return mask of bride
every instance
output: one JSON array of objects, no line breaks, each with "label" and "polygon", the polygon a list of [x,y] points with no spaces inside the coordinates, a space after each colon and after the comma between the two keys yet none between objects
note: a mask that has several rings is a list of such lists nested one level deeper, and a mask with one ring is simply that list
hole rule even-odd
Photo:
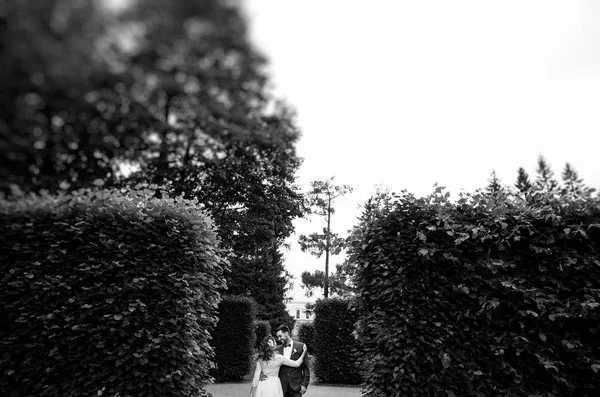
[{"label": "bride", "polygon": [[[302,355],[296,360],[291,360],[286,358],[275,350],[276,346],[275,339],[271,336],[267,336],[262,341],[259,348],[257,364],[252,383],[250,397],[283,397],[283,389],[278,375],[280,367],[284,365],[292,367],[300,367],[307,351],[307,347],[304,343]],[[265,380],[259,382],[261,372],[267,376]]]}]

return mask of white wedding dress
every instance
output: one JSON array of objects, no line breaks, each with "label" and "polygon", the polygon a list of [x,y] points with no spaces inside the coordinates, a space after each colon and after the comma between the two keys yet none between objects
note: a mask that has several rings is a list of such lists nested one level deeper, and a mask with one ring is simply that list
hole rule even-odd
[{"label": "white wedding dress", "polygon": [[[283,397],[283,392],[280,380],[278,376],[279,370],[282,365],[294,367],[299,367],[303,360],[293,361],[276,352],[273,357],[268,361],[258,360],[252,383],[252,387],[257,387],[255,397]],[[261,372],[267,376],[266,380],[259,381]]]}]

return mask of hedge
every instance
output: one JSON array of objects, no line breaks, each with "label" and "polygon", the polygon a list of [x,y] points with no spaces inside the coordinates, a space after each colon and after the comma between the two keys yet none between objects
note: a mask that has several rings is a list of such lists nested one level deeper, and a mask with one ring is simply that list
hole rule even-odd
[{"label": "hedge", "polygon": [[454,204],[439,189],[432,196],[418,199],[404,192],[389,209],[364,219],[351,243],[350,260],[355,265],[359,313],[357,333],[364,352],[360,367],[365,381],[364,396],[371,397],[407,395],[424,396],[590,396],[600,389],[600,310],[600,205],[596,198],[586,202],[531,206],[517,200],[493,201],[483,194],[464,195]]},{"label": "hedge", "polygon": [[314,366],[315,376],[321,383],[356,384],[361,382],[357,361],[357,344],[353,335],[356,318],[356,314],[351,308],[352,300],[340,298],[318,299],[315,306],[314,333],[314,353],[315,361]]},{"label": "hedge", "polygon": [[150,395],[173,396],[204,396],[203,386],[211,380],[209,374],[213,353],[208,343],[209,331],[216,321],[214,310],[220,298],[219,291],[224,288],[223,273],[225,264],[219,251],[217,238],[210,218],[188,201],[152,198],[141,192],[125,195],[111,191],[79,191],[67,196],[29,196],[17,202],[0,200],[0,298],[2,304],[2,326],[0,330],[0,396],[77,396],[102,395],[139,396]]},{"label": "hedge", "polygon": [[266,336],[272,335],[272,330],[269,321],[261,320],[257,320],[255,323],[255,332],[256,338],[254,346],[255,349],[257,349],[262,341]]},{"label": "hedge", "polygon": [[298,335],[300,341],[304,343],[308,346],[308,354],[314,354],[314,327],[313,323],[306,323],[299,326]]},{"label": "hedge", "polygon": [[213,332],[213,345],[215,349],[215,356],[216,368],[211,372],[217,381],[240,380],[251,371],[254,360],[254,349],[256,338],[254,325],[256,312],[256,304],[254,300],[248,297],[238,296],[224,296],[218,307],[218,323]]}]

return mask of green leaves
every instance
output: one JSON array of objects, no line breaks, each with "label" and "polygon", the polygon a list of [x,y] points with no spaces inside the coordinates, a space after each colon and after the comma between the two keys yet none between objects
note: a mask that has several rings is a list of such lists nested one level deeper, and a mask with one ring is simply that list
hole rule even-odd
[{"label": "green leaves", "polygon": [[[342,265],[337,265],[335,273],[330,273],[328,280],[329,288],[331,295],[339,297],[345,297],[353,294],[353,287],[348,283],[348,276]],[[310,297],[314,295],[314,290],[317,288],[324,288],[325,284],[325,275],[323,271],[317,270],[313,273],[311,273],[306,271],[301,274],[301,287],[306,290],[306,295]]]},{"label": "green leaves", "polygon": [[[226,267],[211,222],[199,207],[191,202],[149,198],[142,193],[124,196],[114,191],[81,191],[74,195],[26,196],[20,201],[0,201],[0,256],[0,299],[6,306],[5,326],[0,331],[0,343],[11,347],[0,352],[0,366],[13,370],[0,376],[0,389],[13,391],[10,395],[88,395],[91,390],[104,390],[103,395],[123,394],[179,396],[197,396],[210,378],[208,371],[213,354],[207,330],[216,324],[214,309],[224,288],[223,272]],[[182,376],[174,377],[167,374],[177,372]],[[25,363],[21,357],[31,357]]]},{"label": "green leaves", "polygon": [[[292,107],[272,96],[264,69],[265,60],[248,42],[246,22],[240,9],[226,1],[150,0],[135,1],[122,13],[105,12],[104,1],[23,0],[3,6],[3,18],[14,21],[2,30],[12,44],[1,53],[4,77],[0,83],[0,135],[8,137],[1,145],[7,159],[0,163],[0,191],[16,197],[24,191],[73,191],[83,187],[114,187],[135,190],[138,183],[146,185],[145,196],[193,199],[209,212],[217,226],[222,245],[231,252],[233,271],[226,274],[232,293],[253,295],[265,309],[260,314],[277,321],[286,317],[283,299],[288,279],[281,257],[275,252],[293,232],[292,220],[302,215],[302,197],[295,183],[295,174],[301,162],[294,147],[300,135]],[[137,214],[149,229],[153,225],[143,209]],[[61,21],[59,32],[55,31],[56,21]],[[269,296],[261,291],[274,291]]]},{"label": "green leaves", "polygon": [[[596,390],[600,387],[591,364],[599,361],[597,333],[600,281],[600,268],[596,263],[600,254],[600,234],[594,226],[600,218],[600,202],[595,198],[574,207],[551,205],[528,206],[497,196],[494,203],[484,194],[465,194],[454,204],[440,188],[429,197],[417,198],[404,192],[370,208],[353,231],[348,245],[357,293],[358,319],[355,332],[363,353],[359,360],[367,397],[397,395],[399,387],[414,395],[445,395],[450,389],[456,395],[567,395],[574,389]],[[451,356],[450,365],[433,358]]]},{"label": "green leaves", "polygon": [[266,336],[272,335],[272,328],[269,322],[267,321],[262,320],[258,320],[254,322],[255,336],[256,334],[255,348],[258,348],[260,344]]},{"label": "green leaves", "polygon": [[240,380],[251,371],[254,357],[254,348],[256,341],[255,327],[254,323],[256,314],[256,303],[251,298],[239,296],[228,296],[223,297],[219,304],[218,313],[219,321],[212,333],[213,344],[215,351],[215,368],[211,373],[217,381],[223,381]]},{"label": "green leaves", "polygon": [[[360,383],[361,379],[359,373],[357,362],[360,355],[360,350],[353,335],[354,325],[358,315],[353,309],[353,299],[343,298],[318,299],[314,308],[315,319],[312,325],[314,330],[312,351],[314,351],[315,361],[314,367],[315,375],[320,382],[327,383],[354,384]],[[310,331],[306,330],[304,335],[310,337]]]},{"label": "green leaves", "polygon": [[[334,176],[324,181],[311,181],[311,190],[306,194],[305,205],[308,213],[323,217],[326,222],[326,227],[323,228],[323,233],[313,233],[309,235],[301,235],[298,240],[302,251],[307,251],[318,257],[325,253],[325,270],[322,284],[317,286],[323,286],[325,299],[329,296],[329,259],[330,255],[338,255],[346,245],[346,239],[340,237],[331,231],[332,216],[335,212],[334,201],[338,198],[348,193],[352,192],[352,188],[346,184],[341,186],[333,184]],[[308,296],[312,295],[312,290],[318,284],[306,284],[309,289],[307,293]]]}]

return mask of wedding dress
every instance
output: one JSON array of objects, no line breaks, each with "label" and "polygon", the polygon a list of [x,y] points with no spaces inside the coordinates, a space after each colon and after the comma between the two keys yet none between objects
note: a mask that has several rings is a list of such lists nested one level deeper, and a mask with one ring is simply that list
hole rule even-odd
[{"label": "wedding dress", "polygon": [[[257,387],[255,397],[283,397],[283,392],[280,380],[278,376],[279,370],[282,365],[294,367],[300,367],[302,360],[295,361],[285,358],[283,355],[276,353],[270,360],[266,361],[259,359],[257,363],[252,384],[253,387]],[[259,380],[261,372],[267,376],[266,380],[260,381]]]}]

